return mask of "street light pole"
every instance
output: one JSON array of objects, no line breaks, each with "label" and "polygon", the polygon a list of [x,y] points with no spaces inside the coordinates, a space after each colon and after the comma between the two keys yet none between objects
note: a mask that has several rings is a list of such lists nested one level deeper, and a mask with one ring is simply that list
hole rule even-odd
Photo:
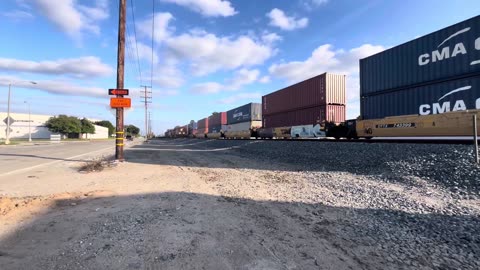
[{"label": "street light pole", "polygon": [[[5,143],[6,145],[10,144],[10,128],[11,124],[10,117],[10,108],[11,92],[11,88],[12,82],[10,82],[9,85],[8,92],[7,111],[7,119],[6,138]],[[28,82],[32,84],[37,84],[36,82],[32,81]]]},{"label": "street light pole", "polygon": [[7,120],[6,137],[5,143],[6,145],[10,144],[10,108],[11,90],[11,83],[9,83],[8,93],[7,110]]},{"label": "street light pole", "polygon": [[26,103],[28,106],[28,115],[29,113],[28,121],[29,137],[29,142],[32,142],[31,131],[31,116],[30,103],[26,101],[23,103]]}]

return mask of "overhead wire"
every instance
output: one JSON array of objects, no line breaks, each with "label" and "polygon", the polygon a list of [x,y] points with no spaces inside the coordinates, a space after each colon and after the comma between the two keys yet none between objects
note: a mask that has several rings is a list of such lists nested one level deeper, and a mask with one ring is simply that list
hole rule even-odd
[{"label": "overhead wire", "polygon": [[133,0],[130,0],[131,11],[133,23],[133,28],[135,41],[136,55],[138,67],[139,74],[140,76],[140,80],[142,80],[142,76],[140,62],[138,48],[138,44],[136,30],[135,14],[134,9]]},{"label": "overhead wire", "polygon": [[154,60],[154,42],[155,24],[155,0],[152,0],[152,32],[151,37],[152,35],[151,48],[151,71],[150,86],[153,87],[153,78]]}]

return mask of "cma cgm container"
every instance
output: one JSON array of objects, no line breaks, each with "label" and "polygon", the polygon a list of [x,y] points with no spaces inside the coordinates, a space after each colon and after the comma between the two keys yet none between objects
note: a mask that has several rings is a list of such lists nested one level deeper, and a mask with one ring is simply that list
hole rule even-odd
[{"label": "cma cgm container", "polygon": [[315,77],[287,87],[262,97],[262,115],[269,115],[289,111],[331,104],[344,105],[346,102],[346,90],[345,75],[341,75],[325,73]]},{"label": "cma cgm container", "polygon": [[472,18],[390,49],[369,57],[360,60],[360,96],[366,96],[416,87],[423,85],[472,76],[480,75],[480,15]]},{"label": "cma cgm container", "polygon": [[226,112],[222,112],[220,113],[212,114],[212,115],[208,117],[208,122],[209,126],[217,126],[226,125],[227,123],[227,116]]},{"label": "cma cgm container", "polygon": [[361,114],[364,119],[376,119],[391,116],[408,115],[413,114],[422,115],[437,114],[452,111],[456,111],[472,109],[480,109],[480,76],[463,79],[450,81],[402,90],[384,94],[364,97],[361,100]]},{"label": "cma cgm container", "polygon": [[263,128],[287,127],[303,125],[314,125],[322,123],[326,121],[337,123],[337,124],[345,121],[345,105],[327,105],[323,106],[319,106],[303,109],[267,115],[263,115]]},{"label": "cma cgm container", "polygon": [[250,103],[245,105],[244,105],[234,109],[227,111],[227,124],[229,125],[246,122],[255,121],[261,121],[262,119],[261,103]]}]

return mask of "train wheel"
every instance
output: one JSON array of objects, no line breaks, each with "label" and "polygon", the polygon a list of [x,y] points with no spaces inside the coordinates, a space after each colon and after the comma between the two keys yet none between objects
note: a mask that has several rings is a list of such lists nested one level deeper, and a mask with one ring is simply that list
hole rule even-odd
[{"label": "train wheel", "polygon": [[369,140],[373,138],[374,137],[369,136],[364,138],[367,140]]}]

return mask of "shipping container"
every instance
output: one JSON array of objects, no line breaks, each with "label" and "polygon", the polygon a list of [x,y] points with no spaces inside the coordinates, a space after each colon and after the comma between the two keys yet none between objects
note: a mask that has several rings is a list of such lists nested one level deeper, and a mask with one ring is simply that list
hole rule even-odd
[{"label": "shipping container", "polygon": [[261,109],[261,104],[259,103],[250,103],[245,105],[244,105],[234,109],[227,111],[227,124],[230,125],[238,123],[254,121],[260,121],[262,120]]},{"label": "shipping container", "polygon": [[262,97],[262,115],[268,115],[308,108],[322,106],[330,104],[345,105],[346,101],[346,90],[345,75],[341,75],[326,73],[317,76],[269,94]]},{"label": "shipping container", "polygon": [[240,138],[244,138],[251,137],[253,131],[253,133],[255,133],[257,129],[261,128],[262,124],[262,121],[250,121],[248,122],[244,122],[228,125],[226,126],[225,133],[225,137],[230,138],[236,138],[234,137]]},{"label": "shipping container", "polygon": [[212,114],[212,115],[208,117],[208,120],[209,126],[227,125],[227,119],[226,112],[219,112],[221,113]]},{"label": "shipping container", "polygon": [[268,115],[263,115],[263,127],[267,128],[284,127],[288,127],[302,125],[314,125],[324,123],[325,121],[337,123],[345,122],[345,105],[327,105],[325,106],[320,106],[303,109]]},{"label": "shipping container", "polygon": [[208,133],[218,133],[222,132],[226,130],[227,125],[209,125]]},{"label": "shipping container", "polygon": [[480,71],[480,15],[398,46],[360,60],[360,95],[364,96],[416,87],[427,84],[438,83],[447,80],[479,75]]},{"label": "shipping container", "polygon": [[202,119],[197,121],[197,129],[203,129],[207,128],[208,130],[209,123],[208,118],[204,118]]},{"label": "shipping container", "polygon": [[207,129],[203,128],[198,128],[196,133],[195,136],[195,137],[200,138],[205,138],[205,137],[208,132],[208,127]]},{"label": "shipping container", "polygon": [[471,78],[456,80],[419,87],[383,94],[365,97],[361,98],[361,114],[363,119],[376,119],[391,116],[409,115],[413,114],[420,115],[438,114],[443,112],[476,109],[480,109],[480,76],[472,77]]},{"label": "shipping container", "polygon": [[315,125],[311,125],[293,126],[291,128],[291,137],[294,138],[312,138],[325,137],[326,135],[325,131],[323,131],[321,126],[319,124]]}]

